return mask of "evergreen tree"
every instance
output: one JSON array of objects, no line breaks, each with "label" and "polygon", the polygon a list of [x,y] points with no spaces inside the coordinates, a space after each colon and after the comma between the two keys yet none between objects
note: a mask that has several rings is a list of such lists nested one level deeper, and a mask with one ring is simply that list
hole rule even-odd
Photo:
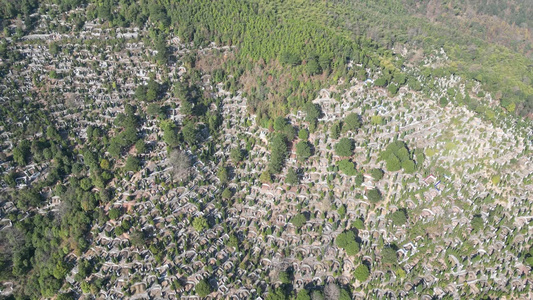
[{"label": "evergreen tree", "polygon": [[344,120],[343,129],[345,131],[355,131],[361,127],[362,125],[361,118],[358,114],[354,113],[350,113]]},{"label": "evergreen tree", "polygon": [[375,189],[372,189],[367,192],[367,196],[370,201],[374,203],[376,203],[382,200],[382,196],[380,192],[377,188],[373,188]]},{"label": "evergreen tree", "polygon": [[340,156],[351,156],[353,153],[354,148],[354,144],[353,140],[346,138],[342,138],[335,146],[335,153]]},{"label": "evergreen tree", "polygon": [[197,295],[202,298],[208,296],[212,291],[212,289],[210,285],[207,281],[208,280],[202,280],[196,284],[195,289]]},{"label": "evergreen tree", "polygon": [[368,267],[364,264],[360,264],[355,270],[354,272],[354,276],[358,281],[363,282],[367,280],[369,276],[369,271]]},{"label": "evergreen tree", "polygon": [[311,150],[310,146],[308,142],[301,140],[296,146],[296,152],[297,156],[300,161],[304,161],[308,159],[311,155]]},{"label": "evergreen tree", "polygon": [[297,174],[295,170],[293,168],[289,168],[289,169],[287,173],[285,182],[290,185],[295,185],[299,183],[299,179]]},{"label": "evergreen tree", "polygon": [[271,158],[269,168],[270,171],[275,174],[280,172],[282,168],[286,158],[287,152],[287,146],[285,136],[282,134],[276,134],[271,142]]}]

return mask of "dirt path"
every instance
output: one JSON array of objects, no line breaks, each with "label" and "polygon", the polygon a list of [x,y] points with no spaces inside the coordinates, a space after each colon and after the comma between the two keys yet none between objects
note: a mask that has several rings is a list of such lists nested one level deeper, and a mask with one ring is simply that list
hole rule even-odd
[{"label": "dirt path", "polygon": [[[385,199],[379,206],[379,207],[383,207],[386,208],[390,200],[390,197],[393,191],[393,186],[392,188],[393,180],[394,176],[391,176],[389,180],[388,185],[389,189],[387,195]],[[401,185],[399,184],[396,190],[396,194],[400,192]],[[382,214],[386,214],[386,210],[383,210]]]}]

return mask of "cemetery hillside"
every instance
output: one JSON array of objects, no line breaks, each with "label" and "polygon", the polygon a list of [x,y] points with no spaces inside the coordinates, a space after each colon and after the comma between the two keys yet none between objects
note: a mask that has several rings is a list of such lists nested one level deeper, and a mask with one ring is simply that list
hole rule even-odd
[{"label": "cemetery hillside", "polygon": [[0,299],[263,299],[267,300],[430,299],[533,299],[533,0],[0,0]]}]

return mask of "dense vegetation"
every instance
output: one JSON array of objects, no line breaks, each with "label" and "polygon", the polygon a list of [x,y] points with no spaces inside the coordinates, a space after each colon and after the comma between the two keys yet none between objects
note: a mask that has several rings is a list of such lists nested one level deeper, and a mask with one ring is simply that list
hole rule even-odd
[{"label": "dense vegetation", "polygon": [[407,173],[413,173],[416,168],[416,163],[414,159],[415,155],[418,161],[423,161],[424,155],[419,151],[410,151],[405,143],[401,141],[397,141],[388,145],[384,151],[380,153],[380,160],[386,160],[386,167],[388,171],[397,171],[403,169]]},{"label": "dense vegetation", "polygon": [[[346,75],[345,63],[350,59],[366,68],[386,67],[387,71],[395,72],[402,62],[391,59],[390,48],[405,46],[411,49],[422,48],[426,54],[444,49],[451,60],[436,67],[426,66],[428,70],[416,75],[426,83],[435,76],[457,74],[481,83],[507,111],[527,115],[533,111],[533,97],[531,60],[527,58],[531,53],[531,2],[524,0],[515,0],[510,3],[501,0],[458,2],[436,1],[436,2],[399,0],[377,1],[336,1],[332,4],[320,2],[306,3],[295,1],[168,1],[103,1],[49,1],[58,4],[65,11],[82,4],[89,4],[87,16],[78,15],[80,26],[86,20],[97,18],[114,26],[144,26],[148,20],[159,33],[152,39],[159,50],[158,59],[162,64],[169,58],[162,39],[165,33],[173,31],[184,41],[191,42],[196,46],[204,46],[211,42],[224,45],[236,45],[239,49],[236,61],[227,61],[222,68],[229,74],[236,74],[252,99],[250,110],[266,117],[281,115],[291,107],[297,107],[304,104],[316,86],[324,83],[324,77],[317,78],[319,74],[332,75],[325,78],[336,79]],[[22,16],[30,29],[32,21],[28,14],[37,10],[38,2],[26,0],[20,2],[0,1],[0,18],[6,22],[10,18]],[[454,97],[457,102],[472,105],[466,99]],[[409,63],[421,64],[413,53]],[[389,85],[389,90],[394,93],[398,87],[397,83]],[[260,62],[264,67],[258,71],[252,62]],[[358,67],[351,73],[365,76]],[[256,82],[250,81],[250,76],[257,77]],[[505,40],[511,34],[515,40]],[[370,37],[376,44],[361,36]],[[360,34],[353,39],[353,33]]]}]

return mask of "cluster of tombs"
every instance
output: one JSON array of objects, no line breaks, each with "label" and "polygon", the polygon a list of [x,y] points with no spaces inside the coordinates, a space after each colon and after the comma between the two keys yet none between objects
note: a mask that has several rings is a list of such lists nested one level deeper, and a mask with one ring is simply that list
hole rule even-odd
[{"label": "cluster of tombs", "polygon": [[[88,259],[100,266],[86,281],[108,278],[107,285],[94,295],[99,298],[197,298],[194,288],[199,281],[208,280],[214,291],[212,297],[237,298],[263,297],[269,287],[280,285],[279,272],[291,268],[296,289],[335,281],[352,286],[356,298],[366,298],[371,294],[380,298],[406,297],[420,284],[433,295],[464,295],[466,286],[472,296],[490,290],[527,292],[531,285],[530,268],[523,264],[520,256],[531,244],[533,214],[526,200],[531,198],[531,184],[522,184],[533,169],[526,147],[529,142],[519,127],[497,128],[461,107],[439,107],[436,102],[403,86],[396,97],[389,97],[386,90],[373,87],[371,82],[356,82],[346,90],[324,89],[314,101],[323,111],[318,130],[309,136],[315,151],[307,162],[298,162],[292,152],[285,167],[300,169],[300,182],[292,187],[284,184],[285,170],[272,183],[260,183],[259,177],[269,164],[269,139],[272,133],[256,125],[255,118],[247,113],[246,100],[239,92],[232,94],[205,76],[205,88],[222,99],[223,123],[214,161],[204,161],[191,152],[190,180],[183,186],[175,183],[158,119],[148,118],[139,129],[151,150],[141,156],[142,170],[113,182],[116,194],[110,206],[120,208],[125,212],[120,218],[92,228],[93,239],[89,250],[77,259]],[[162,68],[150,60],[153,51],[138,38],[144,33],[139,29],[111,33],[90,22],[78,37],[54,36],[62,51],[52,56],[45,41],[52,37],[36,34],[16,45],[28,62],[19,73],[23,89],[32,90],[38,82],[46,82],[48,99],[58,98],[47,106],[58,126],[84,141],[88,125],[107,127],[124,108],[125,100],[133,98],[136,87],[148,80],[151,72],[157,80],[168,78],[173,84],[188,70],[177,64]],[[361,114],[364,125],[359,131],[342,133],[356,142],[356,148],[352,159],[364,177],[363,185],[357,186],[354,178],[335,171],[331,168],[338,159],[333,150],[336,141],[329,136],[329,126],[353,112]],[[383,179],[376,181],[368,173],[373,168],[386,168],[378,156],[381,150],[398,137],[412,148],[426,149],[427,161],[414,173],[386,172]],[[353,227],[356,219],[364,220],[364,228],[357,230],[360,252],[352,257],[335,244],[336,235]],[[223,187],[216,173],[221,163],[231,167],[231,180],[227,185],[234,193],[231,206],[220,205]],[[17,187],[22,189],[39,179],[47,165],[28,165],[18,172]],[[149,233],[153,242],[163,242],[165,249],[156,251],[149,246],[133,246],[129,237],[135,229]],[[395,269],[383,265],[381,252],[387,244],[397,246],[397,264]],[[179,112],[179,100],[166,95],[163,102],[172,105],[169,118],[179,123],[183,117]],[[355,281],[353,272],[362,262],[370,266],[370,278],[365,282]],[[398,209],[406,209],[409,223],[402,226],[394,225],[389,215]],[[366,198],[366,190],[377,187],[383,195],[383,201],[374,205]],[[287,117],[294,126],[306,128],[305,113],[298,111]],[[229,161],[229,152],[235,148],[249,149],[243,162]],[[210,227],[197,232],[191,224],[195,218],[208,218]],[[178,56],[189,51],[173,37],[169,46]],[[303,211],[309,220],[300,228],[296,228],[291,219]],[[81,292],[80,283],[74,280],[76,266],[67,278],[71,289]],[[477,232],[470,223],[475,214],[481,216],[485,226]],[[117,235],[115,228],[124,222],[131,222],[133,229]],[[61,206],[61,198],[48,197],[49,205],[43,211]],[[4,203],[0,209],[1,217],[15,209],[13,203]],[[444,87],[459,84],[456,77],[436,83]],[[91,41],[103,39],[106,48],[96,48]],[[371,124],[371,116],[381,116],[383,124]],[[2,171],[11,172],[12,164],[2,161]],[[1,219],[2,229],[13,226],[8,219]],[[497,175],[502,181],[491,185],[490,179]],[[333,99],[330,92],[341,93],[340,100]],[[233,245],[232,236],[238,236],[239,246]],[[347,208],[342,216],[336,208]],[[114,40],[121,40],[120,46],[114,46]]]}]

